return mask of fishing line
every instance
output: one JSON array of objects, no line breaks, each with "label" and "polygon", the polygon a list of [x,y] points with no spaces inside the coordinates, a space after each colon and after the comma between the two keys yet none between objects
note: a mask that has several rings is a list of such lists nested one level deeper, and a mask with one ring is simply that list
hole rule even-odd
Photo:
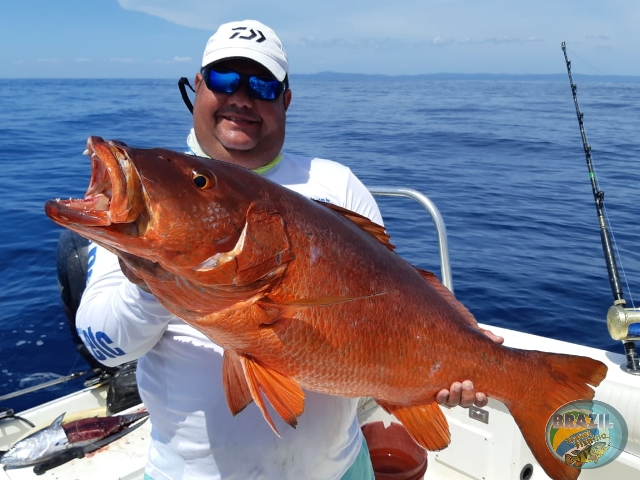
[{"label": "fishing line", "polygon": [[578,58],[598,72],[603,75],[606,75],[607,73],[603,71],[576,53],[575,54],[575,49],[571,51],[572,56],[578,57]]},{"label": "fishing line", "polygon": [[[622,273],[622,277],[626,286],[626,290],[629,296],[629,301],[632,307],[635,308],[635,306],[631,290],[625,270],[623,264],[617,244],[614,233],[613,232],[613,228],[610,227],[611,233],[611,237],[616,254],[616,256],[619,260],[620,265],[620,269]],[[603,209],[606,220],[608,225],[611,226],[611,221],[608,215],[607,208],[603,205]]]}]

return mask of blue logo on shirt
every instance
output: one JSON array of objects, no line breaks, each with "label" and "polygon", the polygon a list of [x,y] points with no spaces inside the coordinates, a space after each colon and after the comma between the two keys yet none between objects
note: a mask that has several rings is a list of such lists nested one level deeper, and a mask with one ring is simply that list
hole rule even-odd
[{"label": "blue logo on shirt", "polygon": [[91,247],[88,252],[87,275],[86,282],[88,283],[91,277],[92,273],[92,268],[95,262],[96,256],[96,249],[97,251],[96,245],[91,242],[90,243]]},{"label": "blue logo on shirt", "polygon": [[100,361],[109,358],[115,358],[124,355],[125,353],[121,348],[113,348],[108,345],[113,345],[113,342],[107,334],[102,331],[99,331],[94,334],[90,326],[87,330],[82,329],[78,329],[78,333],[95,358]]}]

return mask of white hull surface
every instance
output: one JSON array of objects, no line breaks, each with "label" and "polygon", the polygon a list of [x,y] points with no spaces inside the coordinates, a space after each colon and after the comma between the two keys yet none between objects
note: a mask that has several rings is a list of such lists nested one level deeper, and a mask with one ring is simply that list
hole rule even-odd
[{"label": "white hull surface", "polygon": [[[511,415],[501,403],[491,400],[484,409],[444,408],[452,436],[451,444],[443,451],[429,453],[426,480],[461,480],[548,479],[533,457]],[[626,362],[623,356],[601,350],[491,326],[484,326],[505,337],[505,345],[520,348],[567,353],[588,356],[606,363],[609,368],[607,377],[597,389],[595,399],[605,402],[620,412],[627,423],[629,436],[625,451],[613,462],[601,468],[583,470],[579,478],[583,480],[608,478],[615,479],[640,479],[640,376],[629,375],[620,367]],[[99,480],[142,479],[149,440],[149,422],[145,422],[142,426],[112,443],[80,459],[76,459],[37,476],[30,467],[0,471],[0,480],[45,479],[71,480],[86,479]],[[49,425],[60,413],[67,412],[67,419],[72,420],[75,413],[82,412],[84,416],[105,414],[106,390],[103,386],[84,390],[20,413],[39,427]],[[0,450],[5,450],[22,437],[35,431],[25,423],[16,419],[0,420]],[[394,420],[370,402],[361,408],[360,417],[362,423],[380,420]],[[488,418],[487,423],[472,417]]]}]

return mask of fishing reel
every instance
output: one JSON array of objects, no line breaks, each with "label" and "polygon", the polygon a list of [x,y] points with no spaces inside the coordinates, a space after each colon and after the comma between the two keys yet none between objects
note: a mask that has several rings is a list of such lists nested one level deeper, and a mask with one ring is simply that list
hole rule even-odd
[{"label": "fishing reel", "polygon": [[640,340],[640,309],[636,308],[625,308],[624,303],[620,304],[615,304],[609,308],[607,315],[607,327],[610,335],[614,340],[631,341]]},{"label": "fishing reel", "polygon": [[615,302],[613,306],[609,308],[607,315],[607,327],[610,335],[613,339],[622,341],[627,361],[627,366],[622,368],[628,373],[635,375],[640,375],[640,358],[636,349],[635,341],[640,340],[640,309],[636,308],[625,308],[625,303],[622,299]]}]

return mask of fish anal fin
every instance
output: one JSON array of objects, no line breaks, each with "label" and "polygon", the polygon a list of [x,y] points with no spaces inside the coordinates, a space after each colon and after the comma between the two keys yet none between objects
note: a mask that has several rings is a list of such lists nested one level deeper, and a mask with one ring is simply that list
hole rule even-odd
[{"label": "fish anal fin", "polygon": [[242,364],[237,354],[230,350],[225,350],[223,358],[222,372],[223,384],[229,409],[234,417],[253,401],[251,392],[245,376]]},{"label": "fish anal fin", "polygon": [[427,450],[432,451],[437,451],[445,448],[449,445],[451,438],[448,423],[439,405],[434,401],[421,405],[407,406],[390,404],[376,399],[376,402],[387,412],[394,415],[403,425],[412,438],[421,446]]},{"label": "fish anal fin", "polygon": [[252,397],[267,422],[278,436],[278,431],[266,408],[262,395],[263,394],[281,418],[292,427],[297,426],[297,418],[304,412],[304,393],[297,382],[261,364],[251,357],[241,355],[239,356]]},{"label": "fish anal fin", "polygon": [[395,251],[395,246],[390,243],[390,238],[386,231],[385,227],[370,220],[369,218],[345,208],[326,202],[315,200],[318,203],[343,216],[355,224],[360,228],[374,237],[384,246],[391,251]]}]

